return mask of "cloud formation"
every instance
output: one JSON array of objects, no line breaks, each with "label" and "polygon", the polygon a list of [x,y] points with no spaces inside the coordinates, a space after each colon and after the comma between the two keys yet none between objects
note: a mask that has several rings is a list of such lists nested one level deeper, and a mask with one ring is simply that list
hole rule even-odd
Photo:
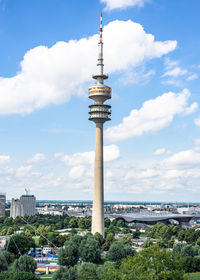
[{"label": "cloud formation", "polygon": [[[90,152],[76,153],[75,153],[71,155],[55,154],[54,158],[58,158],[62,161],[67,165],[72,166],[78,166],[88,164],[93,164],[95,155],[95,152],[93,151],[88,151]],[[120,155],[120,152],[119,147],[113,144],[112,145],[104,146],[104,161],[107,162],[109,162],[118,159]]]},{"label": "cloud formation", "polygon": [[182,68],[179,61],[175,61],[171,60],[168,58],[167,58],[164,60],[165,70],[164,74],[161,77],[166,79],[162,82],[165,84],[167,84],[179,86],[183,84],[183,82],[187,81],[188,82],[192,81],[198,78],[198,75],[195,73],[191,72],[186,69]]},{"label": "cloud formation", "polygon": [[176,67],[172,69],[165,72],[162,76],[163,77],[168,76],[172,77],[176,77],[184,75],[188,73],[189,72],[185,69],[183,69],[179,67]]},{"label": "cloud formation", "polygon": [[150,132],[157,131],[164,128],[170,124],[175,116],[181,114],[188,114],[193,112],[196,110],[197,106],[196,102],[192,104],[188,107],[188,100],[191,94],[188,89],[184,89],[183,91],[179,93],[169,92],[157,97],[157,98],[146,101],[140,109],[134,109],[130,112],[129,116],[123,118],[122,122],[118,125],[108,128],[105,132],[105,138],[110,141],[121,141],[132,137],[139,136],[145,133]]},{"label": "cloud formation", "polygon": [[199,167],[200,161],[200,152],[195,150],[183,150],[185,151],[178,152],[167,158],[163,161],[164,165],[179,169],[179,168],[183,169],[184,168],[191,169],[189,168]]},{"label": "cloud formation", "polygon": [[139,7],[143,7],[146,1],[147,3],[147,0],[101,0],[102,3],[106,4],[105,10],[110,11],[116,9],[125,9],[129,7],[133,7],[135,6]]},{"label": "cloud formation", "polygon": [[45,155],[41,153],[38,153],[34,155],[32,159],[27,162],[33,163],[36,163],[44,160],[45,159]]},{"label": "cloud formation", "polygon": [[30,165],[26,166],[21,166],[17,169],[16,173],[16,177],[23,177],[27,176],[28,173],[29,175],[30,170],[31,172],[32,166]]},{"label": "cloud formation", "polygon": [[154,153],[154,155],[159,156],[157,155],[162,155],[166,153],[166,149],[164,148],[159,148],[161,149],[157,149]]},{"label": "cloud formation", "polygon": [[0,164],[2,164],[6,163],[10,161],[10,156],[8,155],[0,155]]},{"label": "cloud formation", "polygon": [[[58,42],[50,48],[43,46],[39,46],[27,51],[21,63],[21,69],[16,75],[10,78],[0,77],[0,115],[9,114],[27,114],[47,106],[59,104],[66,102],[74,95],[87,94],[85,91],[85,85],[91,80],[91,74],[95,72],[97,57],[97,49],[98,35],[96,34],[88,38],[83,38],[79,40],[72,40],[68,42]],[[104,27],[104,46],[105,72],[110,73],[117,71],[124,71],[129,70],[140,65],[146,61],[154,58],[158,58],[174,50],[177,45],[177,41],[155,41],[154,35],[146,33],[141,25],[130,20],[126,21],[121,21],[115,20]]]}]

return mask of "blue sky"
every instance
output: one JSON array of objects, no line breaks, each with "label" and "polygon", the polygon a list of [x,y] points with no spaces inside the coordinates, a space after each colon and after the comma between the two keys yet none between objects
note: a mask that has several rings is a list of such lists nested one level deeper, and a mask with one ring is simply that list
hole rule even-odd
[{"label": "blue sky", "polygon": [[95,140],[95,125],[88,121],[88,105],[92,103],[88,98],[88,87],[94,83],[90,76],[96,71],[99,16],[103,9],[105,72],[110,74],[106,84],[112,87],[113,97],[110,102],[112,106],[112,121],[105,124],[105,200],[152,201],[197,201],[200,193],[200,132],[199,91],[200,61],[199,57],[200,43],[199,32],[200,20],[199,15],[200,3],[195,0],[188,1],[138,0],[44,0],[22,0],[18,1],[0,0],[0,7],[0,140],[0,191],[6,192],[8,199],[21,195],[28,186],[38,199],[92,199],[94,146]]}]

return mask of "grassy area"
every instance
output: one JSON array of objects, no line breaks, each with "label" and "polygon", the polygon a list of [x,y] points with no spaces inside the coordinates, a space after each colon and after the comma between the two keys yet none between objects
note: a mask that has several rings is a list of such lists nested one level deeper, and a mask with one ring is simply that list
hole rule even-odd
[{"label": "grassy area", "polygon": [[45,274],[46,275],[42,275],[41,274],[40,279],[52,279],[53,275],[52,273],[47,275]]},{"label": "grassy area", "polygon": [[188,274],[185,276],[185,280],[200,280],[200,273],[198,272],[196,273],[192,273]]},{"label": "grassy area", "polygon": [[36,247],[39,247],[39,238],[41,237],[37,236],[33,236],[33,237]]}]

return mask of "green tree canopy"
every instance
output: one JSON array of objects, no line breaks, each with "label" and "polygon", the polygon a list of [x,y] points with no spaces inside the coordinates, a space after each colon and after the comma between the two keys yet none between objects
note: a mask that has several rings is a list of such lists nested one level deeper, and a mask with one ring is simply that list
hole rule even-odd
[{"label": "green tree canopy", "polygon": [[37,268],[37,264],[32,257],[25,255],[21,256],[20,255],[19,259],[16,259],[13,266],[13,270],[16,272],[29,272],[34,273],[36,268]]},{"label": "green tree canopy", "polygon": [[112,243],[108,252],[107,257],[109,261],[119,261],[123,258],[127,257],[128,256],[133,256],[135,252],[131,247],[131,246],[124,244],[124,242],[120,241],[114,241],[116,242]]},{"label": "green tree canopy", "polygon": [[173,252],[168,252],[164,249],[160,249],[159,247],[155,246],[151,246],[151,247],[143,250],[138,253],[133,257],[129,257],[123,260],[119,268],[113,265],[109,265],[108,268],[102,271],[98,277],[102,280],[112,280],[110,279],[119,280],[125,280],[123,279],[130,280],[183,280],[183,273],[180,261],[179,255],[175,255]]},{"label": "green tree canopy", "polygon": [[1,272],[0,275],[0,280],[39,280],[39,278],[35,275],[31,273],[25,272],[12,272],[4,271],[6,272]]},{"label": "green tree canopy", "polygon": [[83,261],[86,262],[98,263],[101,259],[101,247],[99,241],[96,239],[97,238],[91,235],[87,235],[89,236],[85,236],[83,240],[81,241],[80,248],[79,253],[80,251],[80,255]]},{"label": "green tree canopy", "polygon": [[65,242],[65,246],[59,250],[58,257],[58,261],[60,265],[70,267],[70,266],[74,266],[78,261],[79,257],[79,253],[78,244],[76,244],[70,240]]},{"label": "green tree canopy", "polygon": [[[15,234],[17,235],[13,235],[10,239],[10,240],[11,241],[7,241],[8,247],[8,250],[9,252],[14,254],[15,256],[19,256],[21,252],[22,256],[24,253],[28,252],[30,248],[35,246],[34,242],[32,238],[31,239],[26,236],[22,234]],[[9,242],[9,245],[8,243]]]},{"label": "green tree canopy", "polygon": [[77,280],[77,272],[75,268],[71,267],[70,269],[62,267],[58,270],[58,271],[53,274],[53,280]]},{"label": "green tree canopy", "polygon": [[97,274],[97,265],[96,265],[92,263],[83,263],[78,269],[78,280],[93,280],[98,279]]}]

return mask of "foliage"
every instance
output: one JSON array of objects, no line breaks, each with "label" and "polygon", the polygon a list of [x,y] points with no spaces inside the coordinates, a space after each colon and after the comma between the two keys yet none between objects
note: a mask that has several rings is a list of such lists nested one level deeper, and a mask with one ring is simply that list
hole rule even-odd
[{"label": "foliage", "polygon": [[78,272],[78,280],[93,280],[98,279],[97,274],[97,265],[96,265],[92,263],[84,263],[79,267]]},{"label": "foliage", "polygon": [[96,232],[94,235],[99,242],[99,243],[101,246],[105,243],[105,239],[103,237],[100,233]]},{"label": "foliage", "polygon": [[179,256],[171,252],[167,252],[165,249],[161,249],[157,246],[152,246],[149,248],[145,249],[138,253],[133,257],[129,257],[123,260],[119,268],[118,268],[113,265],[109,265],[108,268],[101,272],[99,277],[101,280],[105,279],[109,280],[113,279],[118,280],[124,280],[122,279],[131,280],[175,280],[183,280],[183,272],[180,265],[180,261]]},{"label": "foliage", "polygon": [[79,252],[77,244],[71,241],[66,241],[65,244],[64,248],[61,248],[59,251],[58,256],[58,260],[59,264],[65,266],[69,267],[74,265],[78,262],[79,256]]},{"label": "foliage", "polygon": [[190,256],[193,257],[198,255],[200,250],[200,246],[198,245],[192,246],[194,245],[189,244],[185,244],[177,243],[174,246],[173,251],[180,254],[182,257],[186,257]]},{"label": "foliage", "polygon": [[151,238],[148,238],[144,241],[143,248],[148,248],[153,245],[153,242],[149,239]]},{"label": "foliage", "polygon": [[[10,241],[7,240],[8,250],[9,252],[14,254],[16,256],[20,256],[18,255],[23,254],[29,251],[30,248],[35,246],[34,240],[31,237],[31,239],[26,236],[22,234],[15,234],[17,235],[13,235],[11,239],[10,237]],[[9,245],[8,243],[9,241]]]},{"label": "foliage", "polygon": [[[200,236],[200,231],[197,231],[193,228],[183,228],[180,226],[175,225],[167,226],[160,222],[159,222],[150,229],[152,230],[149,230],[148,236],[154,238],[158,239],[162,239],[165,243],[166,247],[168,246],[172,246],[172,240],[176,238],[177,239],[180,241],[185,241],[189,244],[193,244],[197,242],[197,241]],[[168,242],[171,240],[171,241],[169,244]],[[199,238],[199,242],[200,242],[200,240]]]},{"label": "foliage", "polygon": [[116,226],[119,227],[125,227],[125,222],[121,219],[120,218],[117,222]]},{"label": "foliage", "polygon": [[128,245],[131,245],[132,241],[131,243],[131,239],[130,236],[122,236],[124,237],[120,238],[120,242],[121,240],[124,244]]},{"label": "foliage", "polygon": [[2,251],[0,254],[0,271],[4,271],[8,269],[8,267],[12,262],[12,258],[10,253],[6,251]]},{"label": "foliage", "polygon": [[53,280],[77,280],[77,273],[75,268],[71,267],[70,269],[62,267],[58,270],[58,271],[53,274]]},{"label": "foliage", "polygon": [[13,266],[13,270],[16,272],[20,272],[24,271],[25,272],[29,272],[34,273],[37,266],[37,264],[32,257],[25,255],[24,256],[20,256],[19,259],[16,259]]},{"label": "foliage", "polygon": [[114,241],[116,242],[112,243],[108,252],[107,257],[109,261],[119,261],[123,258],[127,257],[128,256],[133,256],[135,252],[131,247],[131,246],[125,244],[121,241]]},{"label": "foliage", "polygon": [[0,275],[0,280],[39,280],[39,278],[33,274],[32,273],[24,272],[12,272],[4,271],[6,272],[1,272]]},{"label": "foliage", "polygon": [[80,247],[80,254],[81,258],[84,262],[88,262],[97,263],[101,260],[101,248],[98,240],[94,236],[90,235],[86,235],[81,242]]},{"label": "foliage", "polygon": [[115,235],[111,232],[107,234],[106,237],[105,242],[102,246],[102,248],[104,251],[108,251],[110,247],[110,246],[115,239],[114,236]]},{"label": "foliage", "polygon": [[133,232],[132,237],[134,239],[138,239],[140,237],[140,233],[139,229],[137,229]]}]

